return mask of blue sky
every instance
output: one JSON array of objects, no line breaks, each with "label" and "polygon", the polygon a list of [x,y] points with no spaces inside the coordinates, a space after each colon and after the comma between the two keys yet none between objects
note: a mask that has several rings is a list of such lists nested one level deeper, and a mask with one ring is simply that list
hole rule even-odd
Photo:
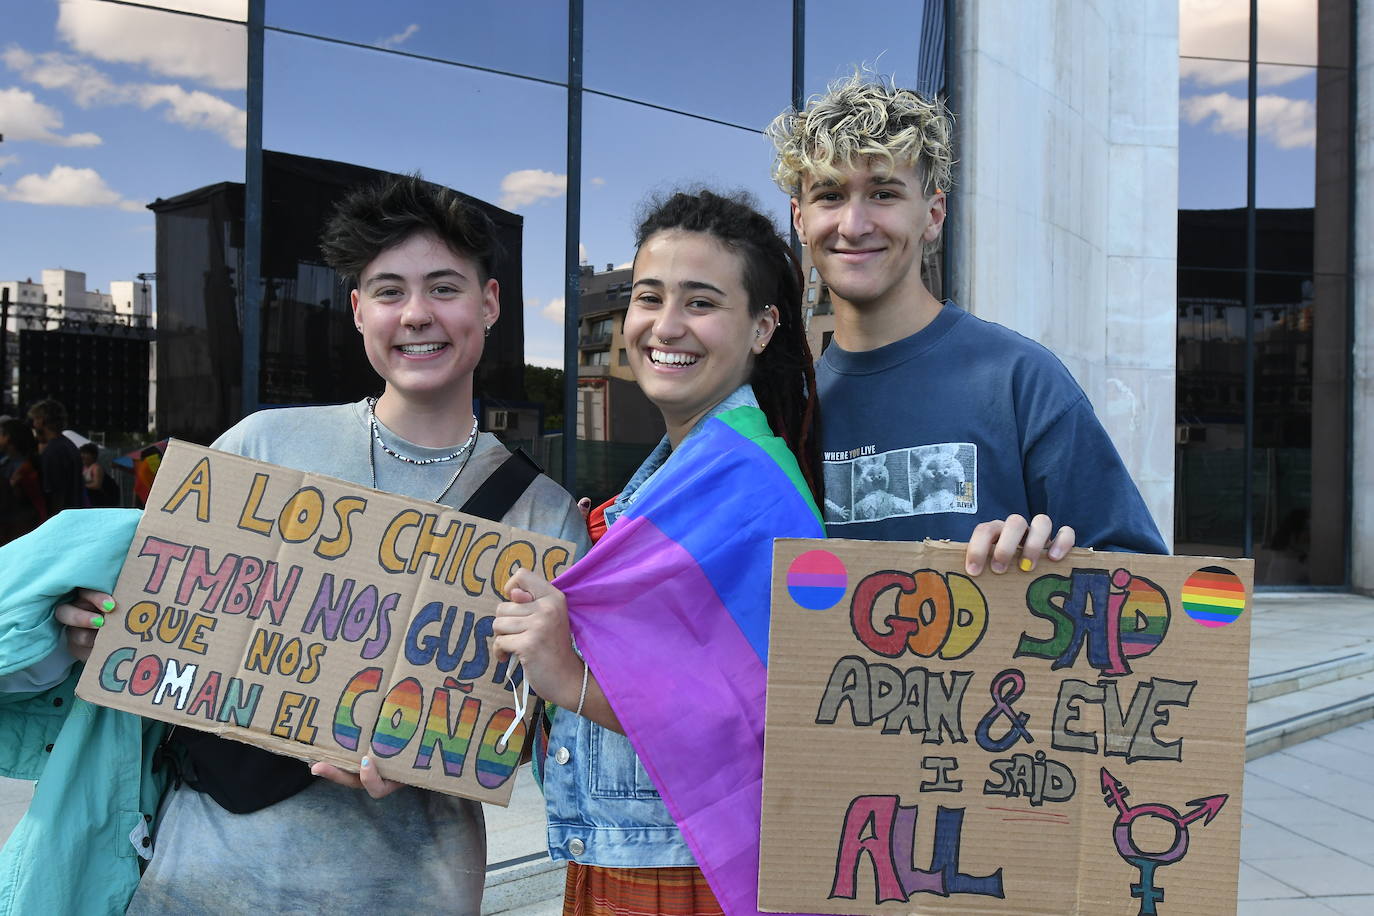
[{"label": "blue sky", "polygon": [[[1247,65],[1242,61],[1248,54],[1249,0],[1180,0],[1180,146],[1179,207],[1187,209],[1243,208],[1246,202]],[[1312,207],[1314,199],[1316,114],[1317,0],[1260,0],[1258,28],[1259,57],[1257,110],[1258,132],[1256,171],[1257,203],[1260,207]]]},{"label": "blue sky", "polygon": [[[413,170],[524,215],[524,281],[528,361],[560,365],[565,188],[565,93],[559,87],[384,53],[381,46],[559,81],[565,76],[566,4],[563,0],[470,0],[461,4],[414,0],[268,0],[268,26],[368,44],[365,50],[269,30],[266,40],[265,147],[397,171]],[[59,266],[86,271],[91,289],[153,269],[153,217],[142,205],[214,182],[243,179],[243,28],[92,0],[0,0],[0,133],[0,279],[22,279]],[[790,101],[790,0],[698,0],[688,3],[586,0],[584,83],[590,88],[759,128]],[[748,189],[785,227],[786,201],[768,179],[770,148],[758,134],[588,93],[584,101],[581,245],[597,269],[631,259],[633,215],[647,193],[697,182]],[[1244,187],[1243,76],[1225,62],[1185,61],[1180,104],[1180,206],[1242,206]],[[917,0],[867,0],[863,17],[837,1],[808,3],[807,88],[810,93],[863,62],[908,84],[915,80],[922,9]],[[1261,82],[1260,203],[1265,206],[1311,206],[1315,78],[1306,67],[1265,67]],[[1306,62],[1311,0],[1263,0],[1262,47],[1266,60]],[[1223,57],[1238,31],[1229,3],[1182,0],[1181,47],[1189,55]],[[242,18],[245,0],[147,0],[151,5]]]},{"label": "blue sky", "polygon": [[[243,180],[243,28],[92,0],[2,0],[7,27],[0,48],[0,218],[7,227],[0,251],[0,279],[36,278],[44,267],[85,270],[91,289],[153,269],[153,218],[143,204],[222,180]],[[266,44],[264,147],[398,171],[421,170],[428,176],[525,216],[524,261],[527,359],[560,365],[565,186],[565,92],[558,87],[268,30]],[[585,86],[760,129],[790,101],[790,0],[703,0],[692,4],[586,0]],[[584,98],[583,206],[580,239],[587,260],[599,269],[631,259],[633,215],[647,193],[695,182],[751,190],[785,228],[786,200],[769,179],[770,148],[758,134],[588,93]],[[558,80],[565,78],[566,4],[560,0],[478,0],[461,4],[403,0],[268,0],[268,26]],[[808,27],[828,40],[808,42],[808,91],[866,61],[908,82],[915,78],[921,7],[911,0],[879,0],[861,21],[836,4],[813,4]],[[244,0],[148,0],[148,4],[242,19]]]}]

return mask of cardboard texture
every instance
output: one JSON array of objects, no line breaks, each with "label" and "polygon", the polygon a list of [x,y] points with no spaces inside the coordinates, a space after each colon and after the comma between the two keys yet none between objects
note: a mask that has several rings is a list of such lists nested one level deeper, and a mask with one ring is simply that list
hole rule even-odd
[{"label": "cardboard texture", "polygon": [[356,770],[365,753],[389,779],[487,802],[507,805],[530,711],[503,747],[498,739],[517,716],[506,663],[497,663],[490,649],[494,610],[515,567],[540,569],[550,579],[570,561],[574,545],[413,500],[176,441],[167,452],[114,593],[120,609],[101,631],[78,686],[77,695],[91,702],[218,734],[287,755]]},{"label": "cardboard texture", "polygon": [[963,575],[964,544],[781,540],[775,544],[763,803],[759,908],[774,913],[1144,914],[1218,916],[1236,911],[1253,567],[1250,560],[1076,552],[1061,562],[970,579]]}]

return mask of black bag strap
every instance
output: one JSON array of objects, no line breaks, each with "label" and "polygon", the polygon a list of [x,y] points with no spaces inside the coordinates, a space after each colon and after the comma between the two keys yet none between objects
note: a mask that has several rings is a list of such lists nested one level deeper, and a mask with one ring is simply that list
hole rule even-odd
[{"label": "black bag strap", "polygon": [[522,448],[516,448],[508,458],[488,477],[458,510],[463,513],[498,522],[504,517],[543,470]]}]

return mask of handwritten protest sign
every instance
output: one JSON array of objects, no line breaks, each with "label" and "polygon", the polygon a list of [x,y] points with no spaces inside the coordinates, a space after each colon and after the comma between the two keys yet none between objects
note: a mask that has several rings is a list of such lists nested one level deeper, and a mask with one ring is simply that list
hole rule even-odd
[{"label": "handwritten protest sign", "polygon": [[780,540],[775,546],[763,805],[760,906],[764,911],[821,913],[1154,914],[1234,914],[1239,858],[1252,561],[1075,552],[1064,561],[972,579],[963,574],[963,544]]},{"label": "handwritten protest sign", "polygon": [[101,632],[76,692],[91,702],[230,737],[280,753],[354,770],[365,753],[389,779],[498,804],[507,804],[527,725],[517,718],[512,688],[521,674],[496,661],[490,649],[494,610],[515,567],[539,569],[550,579],[570,561],[573,545],[417,501],[178,442],[167,452],[114,593],[121,610]]}]

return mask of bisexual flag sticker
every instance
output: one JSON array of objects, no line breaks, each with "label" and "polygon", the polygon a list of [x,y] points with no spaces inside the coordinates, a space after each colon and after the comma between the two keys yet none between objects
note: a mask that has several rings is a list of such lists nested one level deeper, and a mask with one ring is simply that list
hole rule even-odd
[{"label": "bisexual flag sticker", "polygon": [[846,593],[848,582],[847,570],[839,558],[827,550],[812,550],[798,556],[789,567],[787,575],[787,588],[792,600],[801,607],[812,610],[827,610],[841,601]]}]

